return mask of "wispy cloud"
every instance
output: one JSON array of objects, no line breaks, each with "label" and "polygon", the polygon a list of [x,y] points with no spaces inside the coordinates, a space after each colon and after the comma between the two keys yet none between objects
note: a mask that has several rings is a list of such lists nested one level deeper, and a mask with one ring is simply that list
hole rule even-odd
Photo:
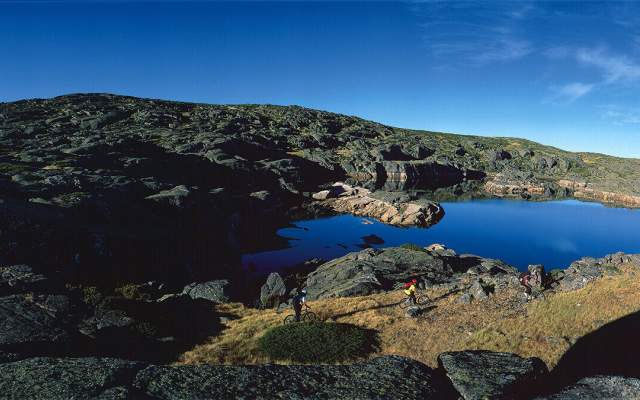
[{"label": "wispy cloud", "polygon": [[615,105],[605,105],[600,107],[601,112],[600,114],[602,118],[612,121],[615,125],[640,124],[640,107],[633,108],[629,107],[623,107]]},{"label": "wispy cloud", "polygon": [[[448,2],[428,1],[428,2],[413,4],[413,11],[426,21],[420,25],[423,29],[425,45],[434,57],[438,58],[440,62],[451,64],[462,63],[466,66],[471,65],[481,66],[492,63],[501,62],[508,62],[520,59],[534,52],[533,44],[521,34],[519,25],[534,9],[533,5],[517,3]],[[461,11],[468,16],[460,19]]]},{"label": "wispy cloud", "polygon": [[633,84],[640,80],[640,65],[625,55],[610,54],[604,47],[571,49],[564,47],[549,48],[544,54],[550,58],[570,58],[582,66],[594,68],[600,72],[601,79],[590,83],[573,82],[560,85],[554,85],[550,87],[552,94],[549,102],[559,104],[568,104],[586,95],[591,92],[596,88],[600,88],[615,84],[620,85]]},{"label": "wispy cloud", "polygon": [[577,82],[573,82],[560,86],[552,86],[551,89],[553,93],[547,100],[547,102],[555,104],[569,104],[591,92],[595,85],[593,84]]},{"label": "wispy cloud", "polygon": [[603,72],[605,80],[604,83],[614,83],[622,81],[631,82],[640,79],[640,64],[635,63],[626,56],[618,56],[607,54],[603,48],[596,49],[579,49],[576,53],[576,57],[579,62],[584,65],[593,66],[599,69]]}]

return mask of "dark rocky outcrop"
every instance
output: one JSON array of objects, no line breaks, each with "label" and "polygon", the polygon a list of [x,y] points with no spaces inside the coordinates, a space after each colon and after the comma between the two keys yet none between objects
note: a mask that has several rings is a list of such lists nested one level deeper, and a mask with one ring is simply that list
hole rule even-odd
[{"label": "dark rocky outcrop", "polygon": [[611,400],[627,400],[640,399],[640,379],[617,376],[595,376],[593,377],[583,378],[574,384],[562,390],[558,393],[542,398],[536,398],[536,400],[600,400],[604,399]]},{"label": "dark rocky outcrop", "polygon": [[71,314],[69,299],[64,296],[49,295],[43,296],[23,295],[13,295],[0,298],[0,351],[7,353],[16,353],[21,355],[40,354],[62,354],[69,343],[71,336],[68,327],[68,320]]},{"label": "dark rocky outcrop", "polygon": [[519,399],[526,398],[535,392],[542,379],[548,371],[546,365],[540,359],[534,358],[524,359],[514,354],[483,351],[445,352],[438,357],[439,367],[443,368],[447,376],[463,399],[468,400],[499,399]]},{"label": "dark rocky outcrop", "polygon": [[78,399],[93,399],[114,400],[136,398],[130,390],[131,384],[135,375],[144,365],[139,363],[117,359],[103,358],[33,358],[10,363],[0,364],[0,397],[7,399],[59,400]]},{"label": "dark rocky outcrop", "polygon": [[450,398],[447,386],[432,370],[418,362],[405,358],[394,356],[387,356],[374,359],[370,361],[352,365],[298,366],[261,365],[257,366],[211,366],[149,367],[138,374],[135,381],[135,387],[153,398],[171,400],[194,398],[247,398],[304,399],[351,398],[374,399],[398,398],[409,399],[445,399]]},{"label": "dark rocky outcrop", "polygon": [[[172,400],[183,399],[253,399],[264,398],[287,399],[332,399],[336,398],[375,399],[401,398],[406,399],[528,399],[539,389],[546,376],[546,367],[538,358],[524,359],[512,354],[483,351],[445,353],[440,356],[438,369],[434,370],[417,361],[397,356],[384,356],[349,365],[202,365],[180,366],[156,365],[113,358],[62,358],[38,357],[11,362],[0,360],[0,398],[17,399],[103,399],[107,400],[142,399]],[[614,376],[592,376],[538,400],[605,399],[635,399],[640,387],[639,379]]]}]

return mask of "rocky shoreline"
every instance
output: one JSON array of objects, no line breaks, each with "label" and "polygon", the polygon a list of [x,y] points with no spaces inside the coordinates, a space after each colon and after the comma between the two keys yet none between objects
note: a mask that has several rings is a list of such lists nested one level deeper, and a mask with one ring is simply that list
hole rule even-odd
[{"label": "rocky shoreline", "polygon": [[383,198],[367,189],[359,187],[354,187],[341,183],[335,183],[329,189],[313,194],[314,200],[319,200],[319,204],[338,213],[346,213],[360,216],[371,217],[389,225],[428,227],[438,222],[444,215],[444,210],[439,204],[428,201],[414,202],[397,198]]}]

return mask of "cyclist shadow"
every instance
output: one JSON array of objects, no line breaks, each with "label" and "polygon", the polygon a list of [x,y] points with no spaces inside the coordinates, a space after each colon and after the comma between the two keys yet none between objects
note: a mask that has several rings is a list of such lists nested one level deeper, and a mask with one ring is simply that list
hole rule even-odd
[{"label": "cyclist shadow", "polygon": [[[396,307],[404,303],[407,300],[403,300],[395,303],[387,304],[382,304],[362,309],[355,310],[345,313],[332,315],[330,318],[334,320],[340,318],[347,317],[363,312],[367,311],[380,309],[391,308]],[[426,313],[438,307],[435,305],[425,305],[427,306],[419,305],[415,305],[421,309],[421,313]]]},{"label": "cyclist shadow", "polygon": [[359,309],[344,313],[340,314],[336,314],[331,317],[336,318],[346,317],[354,315],[358,313],[372,310],[388,308],[396,306],[397,306],[402,303],[400,302],[401,303],[381,304],[363,309]]}]

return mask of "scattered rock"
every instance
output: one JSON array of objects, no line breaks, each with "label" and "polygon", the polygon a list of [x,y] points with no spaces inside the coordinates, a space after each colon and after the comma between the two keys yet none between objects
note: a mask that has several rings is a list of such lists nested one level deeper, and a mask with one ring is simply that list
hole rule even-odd
[{"label": "scattered rock", "polygon": [[40,274],[34,273],[31,267],[26,265],[16,265],[7,267],[0,268],[0,295],[5,295],[29,292],[41,292],[50,290],[52,288],[48,279],[44,276]]},{"label": "scattered rock", "polygon": [[416,318],[421,315],[423,310],[420,307],[416,306],[411,306],[406,309],[405,314],[408,317],[412,318]]},{"label": "scattered rock", "polygon": [[589,257],[583,258],[574,262],[565,270],[559,285],[560,290],[566,291],[571,290],[576,290],[584,287],[588,283],[605,275],[611,273],[615,273],[621,265],[634,262],[640,265],[640,255],[627,255],[623,253],[615,253],[598,259]]},{"label": "scattered rock", "polygon": [[228,289],[230,284],[229,280],[216,280],[212,281],[200,283],[195,283],[185,286],[183,293],[188,295],[193,299],[204,299],[216,303],[225,303],[229,301]]},{"label": "scattered rock", "polygon": [[525,398],[538,389],[539,381],[548,371],[546,366],[539,358],[532,358],[524,359],[514,354],[485,351],[464,351],[460,352],[451,352],[440,354],[438,358],[438,364],[443,369],[455,388],[465,400],[476,400],[506,398]]},{"label": "scattered rock", "polygon": [[473,296],[469,293],[467,292],[458,297],[457,302],[461,304],[469,304],[472,302],[473,298]]},{"label": "scattered rock", "polygon": [[162,191],[160,193],[146,197],[146,199],[154,201],[160,203],[164,203],[173,206],[180,207],[184,205],[187,198],[192,192],[184,185],[179,185],[170,190]]}]

